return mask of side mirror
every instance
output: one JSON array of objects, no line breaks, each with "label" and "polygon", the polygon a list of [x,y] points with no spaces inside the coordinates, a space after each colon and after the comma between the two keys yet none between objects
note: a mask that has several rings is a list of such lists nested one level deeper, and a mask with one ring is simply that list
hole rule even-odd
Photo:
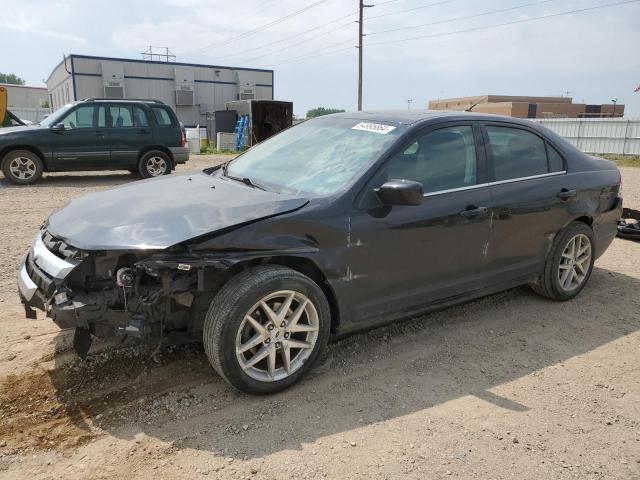
[{"label": "side mirror", "polygon": [[56,123],[58,124],[54,124],[51,128],[51,131],[58,133],[61,133],[65,131],[65,127],[63,123]]},{"label": "side mirror", "polygon": [[386,205],[420,205],[423,200],[423,185],[419,182],[407,180],[393,179],[385,183],[375,191],[381,201]]}]

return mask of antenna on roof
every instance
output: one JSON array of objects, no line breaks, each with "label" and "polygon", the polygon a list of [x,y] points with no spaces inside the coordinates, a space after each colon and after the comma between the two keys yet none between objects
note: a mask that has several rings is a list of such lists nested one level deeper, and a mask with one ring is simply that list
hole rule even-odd
[{"label": "antenna on roof", "polygon": [[473,108],[474,108],[482,102],[478,102],[465,109],[465,112],[472,112]]},{"label": "antenna on roof", "polygon": [[176,55],[167,47],[149,46],[147,50],[141,53],[143,59],[145,60],[170,62],[176,62]]}]

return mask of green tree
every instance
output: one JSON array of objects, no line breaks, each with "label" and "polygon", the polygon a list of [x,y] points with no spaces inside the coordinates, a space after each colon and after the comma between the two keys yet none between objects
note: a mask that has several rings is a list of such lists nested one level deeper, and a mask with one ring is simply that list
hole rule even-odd
[{"label": "green tree", "polygon": [[25,80],[19,77],[12,73],[8,74],[0,73],[0,83],[10,84],[21,85],[25,85]]},{"label": "green tree", "polygon": [[345,110],[332,108],[319,107],[310,110],[306,113],[307,118],[312,118],[330,114],[337,113],[345,112]]}]

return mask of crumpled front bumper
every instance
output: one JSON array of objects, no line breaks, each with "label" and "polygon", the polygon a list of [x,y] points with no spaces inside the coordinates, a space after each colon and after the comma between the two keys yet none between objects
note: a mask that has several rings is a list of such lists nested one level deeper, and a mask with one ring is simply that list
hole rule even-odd
[{"label": "crumpled front bumper", "polygon": [[35,308],[46,311],[58,292],[58,288],[73,269],[77,267],[78,262],[62,258],[50,250],[44,242],[40,232],[36,237],[30,250],[24,257],[20,265],[17,276],[17,282],[20,298],[25,307],[25,313],[28,318],[36,318]]}]

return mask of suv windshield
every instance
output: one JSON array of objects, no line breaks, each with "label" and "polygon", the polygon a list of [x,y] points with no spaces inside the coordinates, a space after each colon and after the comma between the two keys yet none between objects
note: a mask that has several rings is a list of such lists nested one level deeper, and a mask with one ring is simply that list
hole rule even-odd
[{"label": "suv windshield", "polygon": [[51,126],[58,122],[66,112],[70,110],[75,104],[70,103],[65,105],[61,107],[41,121],[40,125],[47,127]]},{"label": "suv windshield", "polygon": [[318,118],[297,125],[255,146],[229,164],[226,173],[230,177],[249,179],[252,183],[263,186],[270,190],[317,196],[330,195],[347,186],[362,169],[368,166],[388,147],[398,138],[404,129],[379,123],[364,122],[359,120],[340,118]]}]

